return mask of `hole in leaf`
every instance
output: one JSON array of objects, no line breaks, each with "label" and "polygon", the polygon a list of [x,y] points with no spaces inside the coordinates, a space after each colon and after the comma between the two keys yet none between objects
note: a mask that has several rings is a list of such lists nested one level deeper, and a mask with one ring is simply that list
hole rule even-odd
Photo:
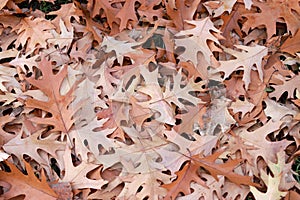
[{"label": "hole in leaf", "polygon": [[237,98],[240,99],[238,100],[245,101],[245,96],[244,95],[241,95]]},{"label": "hole in leaf", "polygon": [[140,186],[137,191],[137,193],[142,191],[143,187],[144,186]]}]

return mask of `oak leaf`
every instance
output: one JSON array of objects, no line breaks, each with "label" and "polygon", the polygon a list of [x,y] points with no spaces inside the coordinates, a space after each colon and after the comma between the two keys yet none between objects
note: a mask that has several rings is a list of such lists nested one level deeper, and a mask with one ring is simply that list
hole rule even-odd
[{"label": "oak leaf", "polygon": [[72,17],[78,22],[80,21],[80,17],[83,17],[84,15],[81,9],[77,7],[76,6],[74,3],[69,3],[67,4],[63,4],[59,10],[50,12],[47,14],[52,15],[56,15],[57,17],[53,20],[51,21],[55,26],[57,30],[61,31],[60,28],[61,19],[63,21],[68,31],[71,31],[73,29],[72,22]]},{"label": "oak leaf", "polygon": [[223,177],[219,178],[219,180],[217,181],[211,176],[207,174],[201,174],[202,178],[206,180],[205,182],[207,186],[205,187],[196,183],[193,182],[189,185],[191,185],[191,189],[193,189],[193,191],[191,194],[183,196],[176,198],[179,200],[185,200],[196,199],[200,197],[202,197],[206,199],[222,199],[222,188],[224,184],[225,180],[225,178]]},{"label": "oak leaf", "polygon": [[38,65],[43,75],[40,79],[36,80],[34,77],[26,78],[28,82],[38,88],[48,97],[48,101],[42,101],[31,98],[27,98],[25,105],[30,108],[37,108],[48,112],[53,115],[49,118],[32,117],[30,120],[38,124],[49,124],[55,127],[52,131],[61,131],[67,133],[73,124],[74,120],[72,117],[78,108],[69,108],[70,103],[74,100],[73,91],[77,84],[74,84],[70,90],[65,94],[61,96],[61,85],[67,74],[67,67],[63,67],[57,74],[53,74],[51,62],[46,60],[45,56]]},{"label": "oak leaf", "polygon": [[[253,6],[257,7],[262,11],[258,13],[250,13],[242,15],[248,19],[243,26],[242,30],[248,33],[249,29],[261,26],[265,26],[267,30],[267,38],[270,39],[276,32],[276,22],[282,22],[281,19],[283,19],[287,27],[287,31],[290,31],[294,36],[299,28],[300,28],[298,16],[300,12],[300,7],[297,0],[288,0],[290,1],[282,0],[268,0],[265,2],[263,2],[256,0],[253,1]],[[272,14],[272,18],[268,17],[270,12]]]},{"label": "oak leaf", "polygon": [[248,152],[252,157],[252,159],[247,161],[249,161],[251,165],[256,166],[257,160],[260,155],[265,161],[275,162],[276,160],[276,154],[279,152],[284,150],[291,142],[286,140],[276,141],[268,141],[266,137],[271,133],[279,130],[282,123],[283,122],[273,121],[269,121],[268,123],[252,132],[249,131],[244,128],[242,128],[238,131],[237,135],[244,141],[244,144],[248,146],[247,154]]},{"label": "oak leaf", "polygon": [[[186,51],[179,56],[180,60],[185,61],[190,61],[197,67],[196,69],[202,74],[207,75],[207,68],[211,63],[212,59],[214,59],[212,51],[219,49],[212,43],[220,44],[218,40],[223,38],[220,33],[220,31],[216,28],[211,20],[208,17],[197,21],[185,21],[189,24],[195,26],[194,28],[186,30],[181,31],[175,35],[175,45],[178,47],[184,47]],[[196,65],[201,63],[198,62],[198,53],[201,53],[203,56],[203,61],[200,62],[206,66]],[[202,79],[206,79],[205,75]]]},{"label": "oak leaf", "polygon": [[49,39],[48,40],[49,43],[54,45],[58,45],[58,46],[62,52],[65,48],[66,53],[67,52],[71,45],[71,43],[73,39],[73,28],[70,29],[70,31],[68,31],[63,21],[61,19],[59,23],[60,29],[60,34],[53,30],[50,30],[53,36],[53,38]]},{"label": "oak leaf", "polygon": [[71,149],[67,146],[64,154],[63,157],[65,168],[63,178],[58,182],[69,182],[71,185],[73,189],[88,188],[99,189],[108,182],[101,178],[100,178],[96,180],[92,179],[89,178],[87,174],[92,171],[102,166],[99,165],[90,163],[89,163],[82,161],[79,165],[75,166],[74,165],[72,161],[71,154]]},{"label": "oak leaf", "polygon": [[28,49],[32,49],[36,47],[36,45],[40,44],[40,47],[46,48],[47,46],[47,40],[54,37],[51,35],[50,30],[55,28],[55,27],[52,23],[45,19],[41,18],[39,18],[27,17],[22,19],[18,25],[12,29],[12,31],[16,31],[19,36],[17,39],[16,43],[17,47],[20,43],[23,47],[27,41],[27,47]]},{"label": "oak leaf", "polygon": [[299,89],[300,78],[299,76],[295,76],[290,79],[285,81],[284,82],[282,85],[275,85],[273,86],[275,90],[271,93],[269,95],[271,98],[274,97],[278,100],[282,95],[285,92],[287,92],[287,98],[293,98],[294,92],[298,87]]},{"label": "oak leaf", "polygon": [[104,37],[104,39],[101,45],[102,48],[104,48],[104,51],[107,53],[114,51],[116,55],[116,57],[120,65],[124,64],[123,63],[123,56],[128,53],[137,51],[138,50],[132,48],[139,45],[139,43],[131,43],[129,42],[116,40],[114,37],[106,36],[108,37]]},{"label": "oak leaf", "polygon": [[207,9],[210,15],[214,15],[212,16],[217,17],[221,15],[223,14],[221,13],[228,12],[230,14],[232,10],[232,9],[235,4],[237,0],[225,0],[227,1],[222,0],[220,1],[213,1],[205,2],[204,5]]},{"label": "oak leaf", "polygon": [[90,12],[91,17],[96,17],[94,16],[99,15],[101,10],[105,11],[104,12],[103,15],[105,15],[107,19],[107,22],[111,29],[118,29],[116,25],[120,24],[120,19],[116,17],[118,13],[120,10],[120,8],[114,6],[111,4],[113,3],[108,0],[101,1],[95,0],[91,0],[93,1],[88,1],[87,8]]},{"label": "oak leaf", "polygon": [[135,13],[135,5],[136,1],[134,0],[132,1],[125,1],[125,3],[116,16],[116,18],[118,18],[120,19],[120,23],[119,30],[121,31],[125,29],[126,29],[129,24],[130,23],[134,24],[138,21],[137,17]]},{"label": "oak leaf", "polygon": [[193,134],[196,126],[198,125],[200,128],[204,128],[204,123],[203,119],[202,119],[206,112],[206,107],[203,105],[199,105],[195,106],[185,106],[188,108],[186,113],[178,114],[174,117],[181,120],[181,123],[175,126],[174,125],[174,130],[179,133],[182,133]]},{"label": "oak leaf", "polygon": [[[21,52],[18,53],[18,55],[8,63],[16,67],[20,67],[23,71],[24,72],[33,72],[33,67],[39,66],[36,60],[41,56],[37,55],[31,56],[35,49],[31,49],[33,50],[29,51],[24,55],[23,56]],[[27,70],[26,71],[26,66],[29,69]]]},{"label": "oak leaf", "polygon": [[199,176],[197,172],[200,167],[202,167],[207,170],[208,170],[212,177],[219,181],[218,175],[222,175],[224,176],[234,183],[240,185],[240,184],[258,186],[258,185],[252,182],[250,176],[244,176],[233,172],[234,168],[242,161],[240,159],[232,160],[227,161],[226,163],[222,163],[218,164],[214,161],[224,152],[220,151],[206,157],[200,157],[197,155],[192,156],[190,161],[183,167],[183,169],[176,173],[178,178],[172,183],[163,185],[163,187],[168,189],[169,192],[165,198],[168,199],[175,199],[177,195],[181,192],[186,195],[191,193],[190,187],[190,183],[193,181],[205,187],[209,187],[205,183]]},{"label": "oak leaf", "polygon": [[296,31],[298,32],[293,36],[295,37],[290,37],[284,42],[280,48],[281,51],[286,52],[292,55],[293,55],[300,51],[299,48],[300,44],[299,40],[300,42],[300,31]]},{"label": "oak leaf", "polygon": [[[249,85],[250,81],[251,83],[250,74],[252,69],[256,69],[258,71],[260,80],[263,80],[263,78],[262,61],[263,57],[267,55],[268,50],[266,47],[258,45],[252,47],[240,45],[236,45],[234,46],[243,51],[239,52],[241,51],[236,51],[228,48],[224,48],[224,51],[234,56],[236,59],[224,61],[220,61],[220,65],[217,69],[221,71],[225,72],[224,78],[228,78],[234,71],[239,70],[240,70],[242,67],[244,71],[243,80],[245,84],[245,88],[248,89]],[[255,64],[255,68],[254,67]]]},{"label": "oak leaf", "polygon": [[285,157],[283,152],[279,152],[277,155],[278,159],[277,163],[274,163],[270,161],[268,161],[268,165],[271,171],[272,171],[273,177],[270,173],[269,176],[265,171],[261,171],[261,177],[265,183],[267,187],[267,191],[266,193],[262,193],[252,186],[250,186],[250,190],[253,194],[256,199],[260,199],[279,200],[287,194],[287,192],[281,191],[280,190],[279,186],[281,181],[284,177],[284,175]]},{"label": "oak leaf", "polygon": [[[27,172],[27,175],[23,174],[15,165],[9,162],[6,162],[10,169],[10,172],[0,171],[0,181],[9,184],[9,190],[2,195],[1,196],[7,199],[13,198],[19,196],[19,195],[24,196],[24,199],[29,200],[29,199],[36,200],[42,199],[51,200],[58,199],[56,194],[47,183],[46,178],[43,170],[41,176],[41,181],[35,176],[34,172],[29,163],[25,162],[25,168]],[[8,185],[3,185],[6,186]]]},{"label": "oak leaf", "polygon": [[192,182],[199,183],[197,184],[204,186],[202,187],[207,187],[205,183],[197,174],[197,172],[199,168],[200,167],[192,163],[188,162],[180,171],[176,172],[177,177],[176,180],[169,184],[165,184],[161,187],[167,188],[168,192],[164,199],[169,200],[176,199],[176,198],[179,193],[183,193],[184,195],[191,194],[190,185]]},{"label": "oak leaf", "polygon": [[201,0],[197,0],[189,2],[186,2],[178,0],[171,0],[167,1],[165,0],[163,1],[166,7],[166,11],[167,13],[171,18],[177,30],[183,30],[185,26],[185,21],[188,20],[192,20],[193,18],[193,16]]},{"label": "oak leaf", "polygon": [[217,137],[209,135],[201,136],[197,134],[192,135],[191,139],[187,138],[173,130],[169,131],[164,131],[164,135],[166,136],[168,141],[173,143],[163,148],[161,148],[156,150],[160,155],[162,159],[161,163],[168,169],[170,170],[172,174],[179,170],[182,164],[183,163],[189,160],[189,155],[195,155],[201,153],[205,156],[209,155],[212,151],[212,147],[216,145],[217,141]]},{"label": "oak leaf", "polygon": [[0,144],[1,146],[6,143],[10,140],[15,137],[15,135],[7,132],[7,131],[4,130],[4,126],[8,123],[13,121],[16,118],[9,115],[4,115],[6,116],[0,116]]},{"label": "oak leaf", "polygon": [[65,142],[60,142],[56,140],[59,135],[51,135],[45,138],[41,138],[41,134],[42,130],[41,130],[25,138],[21,138],[22,134],[22,132],[8,142],[4,145],[3,144],[3,149],[8,153],[13,154],[22,161],[23,156],[26,155],[30,156],[30,157],[36,161],[41,164],[47,165],[47,161],[41,156],[41,152],[39,151],[43,151],[49,154],[54,158],[58,158],[56,154],[56,151],[63,151],[65,146]]}]

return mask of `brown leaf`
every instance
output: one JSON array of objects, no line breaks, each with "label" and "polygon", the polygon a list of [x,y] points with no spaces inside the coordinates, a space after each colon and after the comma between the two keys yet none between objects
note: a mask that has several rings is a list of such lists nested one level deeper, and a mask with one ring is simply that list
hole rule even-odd
[{"label": "brown leaf", "polygon": [[183,193],[185,195],[190,194],[191,192],[190,186],[191,182],[195,182],[203,186],[203,187],[207,187],[205,183],[197,174],[197,172],[199,168],[199,166],[193,163],[195,162],[192,161],[187,163],[186,163],[180,171],[176,172],[177,177],[176,180],[169,184],[164,184],[162,187],[166,188],[168,191],[167,195],[163,198],[167,200],[169,199],[171,200],[176,198],[179,193]]},{"label": "brown leaf", "polygon": [[183,30],[185,26],[184,23],[188,20],[192,20],[193,18],[193,16],[201,0],[197,0],[185,3],[184,1],[180,1],[172,0],[170,1],[164,1],[166,7],[166,11],[167,13],[171,18],[177,30]]},{"label": "brown leaf", "polygon": [[63,67],[61,71],[56,74],[53,74],[51,62],[46,60],[45,56],[38,65],[43,75],[40,79],[36,80],[34,77],[26,78],[28,82],[38,88],[48,97],[48,101],[43,101],[32,98],[26,99],[25,105],[29,108],[37,108],[48,112],[52,114],[52,116],[48,118],[33,117],[30,120],[38,124],[50,124],[55,128],[51,131],[61,131],[67,133],[73,124],[74,120],[72,117],[78,108],[69,108],[69,104],[73,101],[74,97],[72,96],[74,88],[77,87],[75,83],[70,90],[64,95],[61,95],[61,86],[63,81],[67,74],[67,67]]},{"label": "brown leaf", "polygon": [[295,37],[290,37],[284,42],[280,48],[281,51],[289,53],[292,55],[293,55],[300,51],[299,47],[300,45],[300,31],[296,31],[298,32],[293,36]]},{"label": "brown leaf", "polygon": [[[290,31],[294,36],[300,27],[298,16],[300,12],[300,7],[297,0],[281,1],[283,0],[268,0],[265,2],[261,2],[257,0],[253,0],[253,6],[260,8],[261,12],[257,13],[251,13],[242,15],[248,19],[243,26],[243,31],[248,32],[250,28],[258,27],[262,25],[266,27],[267,31],[267,36],[269,40],[276,32],[276,23],[283,19],[287,27],[287,31]],[[269,17],[271,12],[272,14],[272,18]]]},{"label": "brown leaf", "polygon": [[44,171],[42,171],[41,176],[41,181],[35,176],[34,172],[29,163],[25,162],[25,168],[27,172],[28,175],[23,174],[15,165],[9,162],[6,162],[10,169],[10,172],[0,171],[0,181],[3,181],[9,184],[9,190],[1,196],[7,199],[8,199],[21,195],[26,197],[23,199],[30,200],[28,199],[37,200],[42,199],[53,200],[57,198],[57,194],[53,191],[46,181],[46,177],[45,176]]}]

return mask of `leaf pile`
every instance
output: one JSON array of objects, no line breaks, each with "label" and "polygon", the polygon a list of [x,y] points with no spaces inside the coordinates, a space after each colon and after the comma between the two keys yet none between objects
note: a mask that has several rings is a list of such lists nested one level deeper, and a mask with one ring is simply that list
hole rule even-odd
[{"label": "leaf pile", "polygon": [[[31,1],[19,0],[3,0],[0,4],[0,126],[0,196],[5,199],[154,199],[258,199],[299,199],[300,188],[296,178],[294,163],[300,153],[300,77],[299,73],[300,59],[300,5],[298,0],[222,0],[218,1],[184,0],[101,0],[75,1],[62,4],[58,10],[45,13],[39,10],[25,7]],[[48,0],[43,2],[55,3],[54,0]]]}]

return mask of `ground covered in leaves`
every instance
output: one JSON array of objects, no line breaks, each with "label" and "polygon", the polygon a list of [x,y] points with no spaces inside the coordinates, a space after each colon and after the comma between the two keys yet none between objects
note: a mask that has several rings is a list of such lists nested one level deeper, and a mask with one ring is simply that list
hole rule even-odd
[{"label": "ground covered in leaves", "polygon": [[192,0],[92,0],[84,1],[58,0],[1,0],[0,5],[0,162],[0,199],[113,199],[144,200],[171,199],[186,200],[197,199],[218,200],[251,199],[262,200],[299,199],[300,143],[300,77],[299,73],[300,59],[300,0],[222,0],[218,1]]}]

